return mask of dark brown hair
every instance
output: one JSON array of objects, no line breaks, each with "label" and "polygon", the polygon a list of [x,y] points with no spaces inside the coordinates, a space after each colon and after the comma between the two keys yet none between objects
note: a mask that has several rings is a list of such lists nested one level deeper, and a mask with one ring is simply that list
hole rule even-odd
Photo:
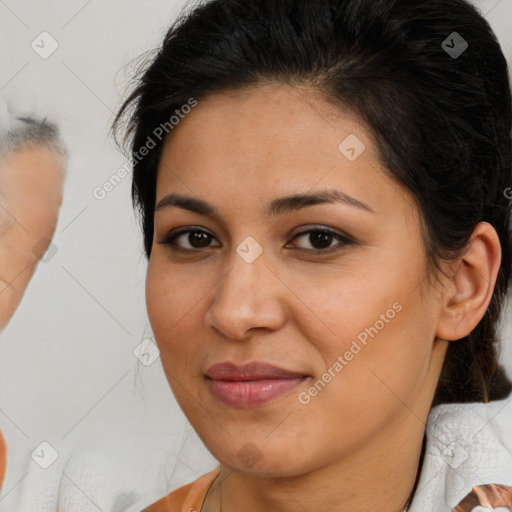
[{"label": "dark brown hair", "polygon": [[[507,397],[512,387],[498,361],[497,324],[510,281],[511,259],[510,202],[504,194],[511,185],[512,157],[511,137],[512,119],[511,92],[506,60],[491,28],[474,6],[463,0],[214,0],[197,6],[179,18],[169,30],[160,48],[136,79],[136,87],[119,112],[114,125],[114,134],[129,111],[124,143],[131,139],[132,156],[147,143],[149,137],[192,97],[198,99],[211,92],[254,86],[267,81],[311,85],[333,103],[348,108],[366,123],[374,137],[383,163],[391,176],[413,194],[422,215],[425,249],[431,267],[438,270],[440,261],[460,255],[478,222],[487,221],[497,230],[502,249],[502,262],[489,308],[472,334],[450,344],[432,405],[444,403],[488,401]],[[163,137],[144,159],[134,159],[132,199],[141,216],[146,256],[151,257],[157,169],[163,143]]]}]

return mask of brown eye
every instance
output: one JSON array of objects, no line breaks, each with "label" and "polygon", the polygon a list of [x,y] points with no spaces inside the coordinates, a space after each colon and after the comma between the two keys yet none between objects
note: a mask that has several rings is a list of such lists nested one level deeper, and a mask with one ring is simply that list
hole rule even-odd
[{"label": "brown eye", "polygon": [[[297,247],[299,251],[311,253],[326,254],[340,250],[346,246],[355,244],[356,243],[344,235],[325,229],[314,229],[300,233],[294,237],[292,241],[302,238],[312,247],[310,248]],[[214,247],[209,244],[216,238],[206,231],[198,229],[184,229],[168,236],[158,243],[162,245],[170,246],[172,250],[176,251],[191,252]],[[176,242],[181,239],[181,244]],[[333,242],[338,242],[333,245]]]},{"label": "brown eye", "polygon": [[[214,237],[205,231],[188,229],[186,230],[182,230],[167,237],[158,244],[165,245],[169,245],[175,247],[180,250],[190,250],[208,248],[211,241]],[[189,247],[184,247],[175,243],[180,239],[188,243]]]},{"label": "brown eye", "polygon": [[[328,230],[319,229],[305,231],[297,235],[293,240],[296,240],[303,237],[313,248],[298,248],[301,250],[310,252],[329,253],[340,249],[345,246],[354,244],[354,242],[348,238],[338,233]],[[333,246],[331,244],[336,240],[339,242]]]}]

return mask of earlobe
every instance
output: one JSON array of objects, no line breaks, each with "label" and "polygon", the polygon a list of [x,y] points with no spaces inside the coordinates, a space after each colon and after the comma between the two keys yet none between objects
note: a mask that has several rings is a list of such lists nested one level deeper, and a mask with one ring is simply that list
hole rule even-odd
[{"label": "earlobe", "polygon": [[481,222],[476,227],[464,253],[456,260],[450,264],[451,274],[449,281],[445,285],[442,302],[442,308],[436,333],[436,337],[450,341],[460,339],[468,335],[478,324],[483,317],[491,300],[501,262],[501,247],[498,235],[493,227],[488,222]]}]

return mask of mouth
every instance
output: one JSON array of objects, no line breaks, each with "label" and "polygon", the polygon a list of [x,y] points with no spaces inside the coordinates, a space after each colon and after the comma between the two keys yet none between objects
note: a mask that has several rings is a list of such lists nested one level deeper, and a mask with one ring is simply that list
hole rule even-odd
[{"label": "mouth", "polygon": [[272,401],[292,391],[302,384],[310,376],[300,372],[291,371],[267,363],[257,362],[239,365],[229,362],[224,362],[211,367],[205,372],[205,376],[208,381],[210,391],[216,398],[226,405],[237,408],[247,408],[260,406]]}]

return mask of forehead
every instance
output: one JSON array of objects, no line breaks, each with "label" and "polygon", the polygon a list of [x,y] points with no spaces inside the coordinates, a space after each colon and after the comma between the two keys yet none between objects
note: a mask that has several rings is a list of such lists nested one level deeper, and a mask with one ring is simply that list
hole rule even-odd
[{"label": "forehead", "polygon": [[239,201],[269,203],[269,197],[309,191],[315,188],[335,188],[368,204],[380,204],[384,208],[391,208],[397,202],[397,194],[410,202],[405,192],[395,183],[389,188],[390,177],[381,163],[372,134],[356,115],[327,101],[315,89],[276,84],[268,84],[263,86],[212,94],[198,100],[197,106],[181,119],[166,139],[159,164],[157,186],[157,202],[171,192],[200,196],[215,196],[225,209],[230,207],[236,195]]},{"label": "forehead", "polygon": [[[198,101],[198,105],[188,114],[183,116],[166,139],[159,169],[163,175],[171,163],[174,169],[186,167],[187,163],[194,162],[196,173],[207,165],[211,174],[215,167],[237,169],[247,174],[252,170],[261,171],[282,166],[290,170],[311,164],[315,169],[340,161],[340,144],[351,135],[360,141],[358,150],[364,146],[364,158],[368,164],[371,159],[375,165],[378,157],[374,152],[372,137],[355,115],[345,112],[324,100],[313,88],[297,87],[275,84],[269,84],[249,89],[229,91],[208,95]],[[295,164],[302,162],[301,166]]]}]

